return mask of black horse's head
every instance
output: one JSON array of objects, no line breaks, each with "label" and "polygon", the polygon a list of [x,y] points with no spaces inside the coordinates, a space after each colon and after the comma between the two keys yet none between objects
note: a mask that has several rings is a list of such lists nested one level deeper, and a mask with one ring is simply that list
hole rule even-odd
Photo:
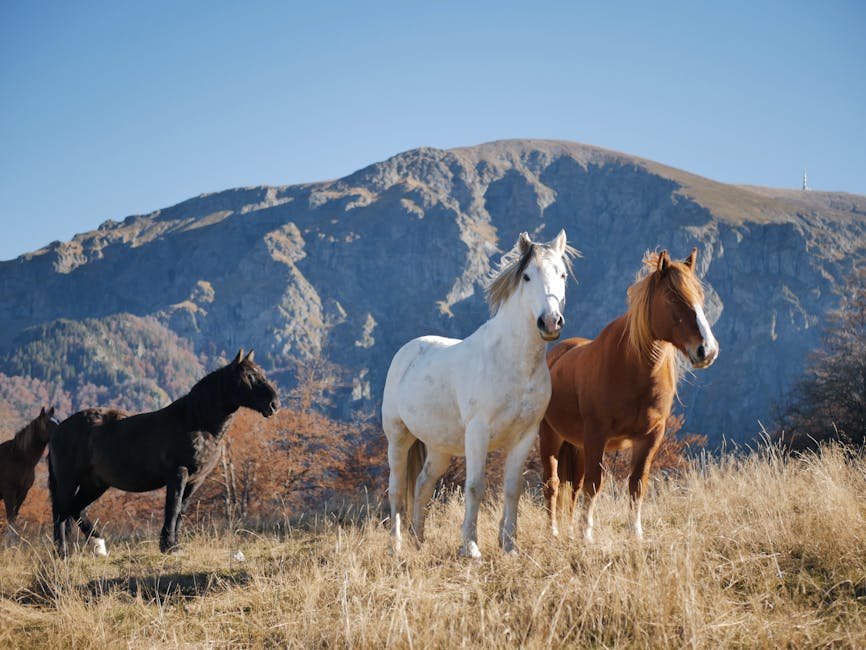
[{"label": "black horse's head", "polygon": [[235,405],[252,409],[257,411],[266,417],[273,415],[278,411],[280,403],[278,394],[274,386],[266,377],[263,370],[253,361],[254,351],[250,351],[246,357],[242,348],[228,367],[231,375],[231,386]]}]

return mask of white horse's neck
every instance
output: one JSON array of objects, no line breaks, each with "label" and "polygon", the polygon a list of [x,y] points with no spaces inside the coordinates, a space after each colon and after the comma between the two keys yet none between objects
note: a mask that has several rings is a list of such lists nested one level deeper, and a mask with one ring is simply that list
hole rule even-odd
[{"label": "white horse's neck", "polygon": [[532,316],[514,295],[501,304],[495,315],[482,326],[484,338],[490,345],[495,347],[494,353],[514,367],[530,372],[543,364],[546,368],[546,343],[541,337]]}]

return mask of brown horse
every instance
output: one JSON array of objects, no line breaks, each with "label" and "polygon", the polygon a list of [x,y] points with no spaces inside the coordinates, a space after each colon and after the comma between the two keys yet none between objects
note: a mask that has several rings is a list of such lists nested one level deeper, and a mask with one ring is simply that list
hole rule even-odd
[{"label": "brown horse", "polygon": [[558,535],[557,503],[560,481],[570,481],[573,489],[568,513],[571,522],[578,491],[584,490],[583,535],[588,542],[592,539],[594,500],[603,480],[603,451],[632,447],[629,487],[632,530],[641,539],[641,504],[646,488],[649,467],[662,440],[676,390],[678,376],[677,351],[687,356],[694,368],[707,368],[716,358],[720,349],[703,312],[704,292],[695,271],[696,248],[684,262],[672,262],[666,251],[646,254],[637,281],[628,289],[628,312],[608,324],[595,340],[572,338],[557,344],[547,355],[553,388],[551,400],[539,431],[545,495],[553,535]]},{"label": "brown horse", "polygon": [[40,459],[51,435],[58,425],[58,421],[54,416],[54,407],[46,411],[44,406],[39,415],[31,422],[17,433],[12,439],[0,444],[0,497],[5,503],[7,522],[7,538],[15,538],[15,522],[21,506],[35,479],[35,467]]}]

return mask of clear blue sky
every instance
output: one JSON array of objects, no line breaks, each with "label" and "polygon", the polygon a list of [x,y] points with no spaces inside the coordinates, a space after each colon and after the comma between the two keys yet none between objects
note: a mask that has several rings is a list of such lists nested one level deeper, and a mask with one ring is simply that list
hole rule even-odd
[{"label": "clear blue sky", "polygon": [[866,194],[866,7],[863,2],[505,2],[438,1],[368,2],[235,2],[205,1],[83,2],[3,2],[0,6],[0,259],[7,259],[98,226],[105,219],[150,212],[202,193],[246,185],[295,183],[340,177],[368,164],[418,146],[453,147],[506,138],[530,137],[574,140],[641,156],[725,182],[797,188],[805,164],[813,188]]}]

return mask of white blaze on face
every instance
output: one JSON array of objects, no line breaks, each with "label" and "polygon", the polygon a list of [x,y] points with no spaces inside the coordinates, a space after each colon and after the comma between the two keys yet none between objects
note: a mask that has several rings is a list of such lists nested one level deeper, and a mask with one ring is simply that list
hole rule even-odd
[{"label": "white blaze on face", "polygon": [[718,344],[712,332],[701,305],[695,303],[694,308],[698,327],[704,343],[706,358],[713,359],[718,353]]}]

